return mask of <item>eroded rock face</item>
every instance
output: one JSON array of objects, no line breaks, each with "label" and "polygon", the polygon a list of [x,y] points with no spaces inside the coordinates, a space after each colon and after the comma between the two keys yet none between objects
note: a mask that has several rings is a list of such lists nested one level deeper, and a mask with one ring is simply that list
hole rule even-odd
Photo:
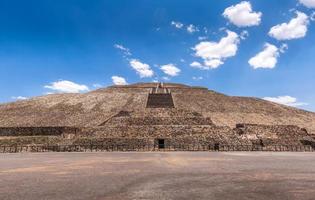
[{"label": "eroded rock face", "polygon": [[[56,137],[60,139],[43,139],[42,141],[55,144],[84,144],[88,143],[127,144],[142,145],[141,141],[146,144],[155,145],[157,140],[162,138],[167,145],[195,144],[200,145],[220,144],[227,145],[259,145],[263,146],[278,145],[313,145],[313,139],[311,135],[315,129],[315,114],[310,112],[276,104],[259,99],[242,97],[232,97],[217,93],[201,87],[194,87],[178,84],[139,83],[127,86],[114,86],[94,91],[84,94],[64,94],[50,95],[13,103],[0,105],[0,133],[0,146],[5,140],[8,144],[12,143],[17,144],[16,140],[24,144],[40,144],[40,137]],[[33,137],[33,141],[29,137]]]}]

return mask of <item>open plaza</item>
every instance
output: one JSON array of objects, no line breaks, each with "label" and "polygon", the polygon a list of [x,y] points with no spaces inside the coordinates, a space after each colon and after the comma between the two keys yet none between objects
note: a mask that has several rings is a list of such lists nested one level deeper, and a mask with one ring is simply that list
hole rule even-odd
[{"label": "open plaza", "polygon": [[254,199],[258,200],[273,199],[279,200],[302,199],[314,199],[315,193],[315,157],[313,153],[303,152],[167,152],[107,152],[63,153],[48,152],[50,153],[24,153],[0,154],[0,199],[5,200],[22,199],[26,200],[43,199],[47,200],[56,199],[78,200],[93,199],[97,200],[114,199],[230,199],[239,200]]}]

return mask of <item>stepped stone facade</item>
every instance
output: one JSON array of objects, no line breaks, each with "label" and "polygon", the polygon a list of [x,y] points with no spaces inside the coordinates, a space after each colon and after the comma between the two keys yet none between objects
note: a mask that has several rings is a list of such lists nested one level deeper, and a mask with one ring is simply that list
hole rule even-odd
[{"label": "stepped stone facade", "polygon": [[[282,125],[262,124],[238,123],[231,126],[215,123],[212,118],[208,113],[204,114],[202,110],[190,109],[189,104],[182,106],[182,101],[174,97],[193,91],[195,95],[202,94],[209,91],[205,88],[185,86],[173,84],[165,85],[161,84],[141,84],[137,86],[117,86],[109,88],[110,92],[120,94],[131,91],[135,94],[126,100],[125,104],[118,109],[116,107],[109,111],[111,114],[96,120],[91,124],[68,126],[44,126],[38,127],[32,126],[10,127],[0,127],[0,146],[7,145],[101,145],[109,148],[113,146],[124,145],[150,150],[157,147],[163,149],[170,147],[179,147],[185,145],[190,145],[199,147],[227,145],[236,146],[259,146],[266,147],[276,145],[292,145],[296,146],[305,145],[315,147],[315,141],[311,134],[304,127],[300,127],[296,125]],[[137,100],[137,104],[132,103]],[[203,104],[202,100],[198,103]]]}]

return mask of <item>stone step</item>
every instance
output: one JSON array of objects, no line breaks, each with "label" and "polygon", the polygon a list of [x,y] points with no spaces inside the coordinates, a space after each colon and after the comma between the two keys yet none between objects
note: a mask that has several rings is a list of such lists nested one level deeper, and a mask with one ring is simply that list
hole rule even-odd
[{"label": "stone step", "polygon": [[149,94],[147,102],[147,108],[172,108],[176,107],[174,105],[173,99],[171,94]]}]

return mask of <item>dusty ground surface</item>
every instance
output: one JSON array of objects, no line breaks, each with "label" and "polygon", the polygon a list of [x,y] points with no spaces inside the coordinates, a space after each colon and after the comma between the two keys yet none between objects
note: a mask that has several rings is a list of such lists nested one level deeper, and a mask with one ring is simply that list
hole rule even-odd
[{"label": "dusty ground surface", "polygon": [[48,200],[55,199],[94,199],[98,200],[109,199],[231,199],[239,200],[256,199],[315,199],[315,153],[280,153],[250,152],[229,153],[201,152],[165,152],[158,153],[154,152],[142,153],[117,153],[44,153],[0,154],[0,200],[19,199],[27,200],[42,199]]}]

